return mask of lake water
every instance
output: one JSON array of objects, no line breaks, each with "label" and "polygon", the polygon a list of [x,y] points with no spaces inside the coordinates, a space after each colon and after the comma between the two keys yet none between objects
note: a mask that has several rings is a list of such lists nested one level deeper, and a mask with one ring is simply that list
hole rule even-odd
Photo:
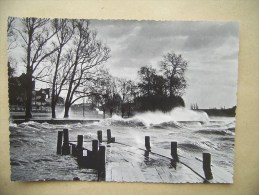
[{"label": "lake water", "polygon": [[202,158],[202,152],[209,152],[212,156],[212,164],[233,175],[234,155],[235,118],[229,117],[219,117],[209,118],[205,113],[192,111],[183,109],[177,109],[169,113],[155,112],[150,112],[138,114],[132,118],[124,119],[116,115],[111,118],[88,124],[68,124],[64,121],[64,125],[54,125],[46,123],[27,122],[18,125],[10,122],[10,143],[11,165],[11,180],[16,181],[63,180],[73,180],[74,177],[78,177],[82,180],[93,181],[97,180],[96,175],[96,171],[88,169],[80,169],[73,157],[56,155],[57,132],[65,128],[69,129],[70,140],[76,140],[78,135],[84,135],[84,140],[92,140],[97,138],[96,130],[103,130],[103,137],[105,137],[107,128],[112,129],[112,136],[116,136],[116,141],[144,149],[144,137],[148,135],[151,141],[151,147],[170,150],[170,141],[177,141],[180,155]]}]

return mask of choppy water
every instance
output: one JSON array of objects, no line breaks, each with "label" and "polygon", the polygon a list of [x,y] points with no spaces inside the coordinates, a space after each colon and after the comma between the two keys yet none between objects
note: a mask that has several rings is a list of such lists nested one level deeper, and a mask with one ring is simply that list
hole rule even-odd
[{"label": "choppy water", "polygon": [[[164,113],[159,112],[139,114],[132,118],[127,119],[123,119],[116,115],[111,118],[90,124],[75,124],[53,125],[46,123],[29,122],[17,125],[10,122],[10,144],[12,180],[34,181],[43,180],[71,180],[75,177],[79,177],[82,180],[92,181],[97,180],[95,171],[87,169],[79,169],[74,158],[70,156],[64,156],[56,155],[56,150],[57,132],[65,128],[69,128],[70,140],[76,140],[78,134],[84,135],[84,139],[90,141],[97,138],[96,134],[97,130],[105,130],[109,127],[112,131],[112,136],[115,136],[117,141],[138,147],[144,148],[144,136],[150,136],[152,148],[170,149],[170,141],[177,141],[180,152],[185,155],[201,157],[203,152],[209,152],[212,156],[212,163],[230,173],[233,174],[234,155],[235,118],[221,118],[219,117],[211,119],[204,113],[197,113],[190,111],[178,110],[178,112]],[[103,131],[103,136],[106,136],[105,131]]]}]

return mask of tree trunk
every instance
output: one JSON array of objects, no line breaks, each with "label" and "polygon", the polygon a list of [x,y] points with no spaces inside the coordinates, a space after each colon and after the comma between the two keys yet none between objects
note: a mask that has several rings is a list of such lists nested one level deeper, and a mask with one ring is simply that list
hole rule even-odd
[{"label": "tree trunk", "polygon": [[58,50],[57,63],[56,61],[55,71],[53,79],[52,87],[51,102],[52,114],[52,118],[56,118],[55,108],[56,106],[56,102],[57,104],[59,94],[56,95],[57,91],[56,90],[56,86],[57,74],[60,61],[60,59],[62,48],[64,46],[60,46],[62,47]]},{"label": "tree trunk", "polygon": [[123,119],[124,115],[124,109],[122,109],[121,112],[121,116]]},{"label": "tree trunk", "polygon": [[56,118],[56,114],[55,110],[56,104],[52,101],[51,105],[52,113],[52,118]]},{"label": "tree trunk", "polygon": [[122,104],[121,107],[121,116],[123,119],[125,110],[124,108],[124,104]]},{"label": "tree trunk", "polygon": [[169,95],[171,98],[173,95],[172,89],[173,83],[172,82],[172,78],[170,78],[170,82],[169,91],[170,94]]},{"label": "tree trunk", "polygon": [[25,118],[29,119],[32,118],[31,110],[32,106],[32,75],[31,70],[27,70],[27,82],[26,97],[26,109]]},{"label": "tree trunk", "polygon": [[56,99],[56,95],[55,95],[56,93],[55,88],[56,78],[56,74],[57,74],[55,70],[55,74],[53,80],[52,88],[51,101],[52,116],[52,118],[56,118],[56,114],[55,109],[57,100]]},{"label": "tree trunk", "polygon": [[52,86],[51,101],[52,116],[52,118],[56,118],[55,108],[56,106],[56,95],[55,95],[56,93],[55,88],[57,73],[57,65],[56,68],[53,80]]},{"label": "tree trunk", "polygon": [[112,117],[113,113],[113,108],[111,108],[110,111],[110,117]]},{"label": "tree trunk", "polygon": [[131,111],[131,107],[129,103],[128,106],[128,110],[127,115],[128,113],[128,119],[130,117]]},{"label": "tree trunk", "polygon": [[68,118],[69,116],[69,111],[70,107],[69,103],[66,102],[65,105],[65,109],[64,118]]},{"label": "tree trunk", "polygon": [[32,74],[33,68],[30,63],[31,57],[31,48],[32,40],[33,30],[30,29],[28,33],[28,40],[27,55],[27,59],[26,72],[27,80],[26,99],[26,105],[25,118],[29,119],[32,118],[31,110],[32,108],[32,87],[33,89],[32,82]]},{"label": "tree trunk", "polygon": [[103,109],[103,119],[105,119],[105,109]]}]

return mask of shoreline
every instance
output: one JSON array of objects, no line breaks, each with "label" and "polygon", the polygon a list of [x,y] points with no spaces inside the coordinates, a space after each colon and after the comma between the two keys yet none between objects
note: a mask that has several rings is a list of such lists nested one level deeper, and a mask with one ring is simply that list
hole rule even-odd
[{"label": "shoreline", "polygon": [[[25,122],[29,122],[31,121],[39,123],[45,123],[45,122],[49,124],[72,124],[79,123],[84,124],[89,123],[100,122],[102,120],[106,120],[104,119],[28,119],[12,119],[8,121],[17,124],[21,124]],[[202,124],[206,123],[203,121],[190,121],[184,120],[186,121],[181,120],[179,121],[174,121],[176,122],[184,124],[185,123],[198,122]],[[220,120],[211,120],[208,122],[218,122],[222,120]]]},{"label": "shoreline", "polygon": [[84,123],[89,123],[98,122],[101,120],[97,119],[32,119],[28,120],[24,119],[14,119],[10,120],[10,123],[12,120],[12,122],[16,124],[20,124],[22,123],[31,121],[39,123],[44,123],[46,122],[50,124],[70,124],[79,123],[83,124]]}]

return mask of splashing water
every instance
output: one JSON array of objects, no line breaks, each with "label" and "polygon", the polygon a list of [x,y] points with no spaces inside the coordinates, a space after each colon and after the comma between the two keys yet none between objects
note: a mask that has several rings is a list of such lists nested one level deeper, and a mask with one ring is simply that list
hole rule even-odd
[{"label": "splashing water", "polygon": [[175,108],[169,112],[163,113],[165,112],[159,111],[152,112],[150,111],[136,114],[134,117],[125,119],[117,115],[116,114],[111,117],[101,121],[101,125],[116,126],[121,126],[141,127],[145,127],[149,128],[149,127],[158,125],[161,126],[167,126],[176,127],[180,126],[178,122],[186,122],[200,125],[201,123],[205,124],[209,122],[210,120],[208,116],[205,112],[189,110],[184,108]]},{"label": "splashing water", "polygon": [[157,149],[170,150],[170,141],[178,141],[179,153],[189,158],[201,158],[202,152],[209,152],[213,157],[212,162],[214,166],[222,168],[233,175],[234,147],[235,125],[235,119],[223,117],[215,118],[209,118],[206,112],[194,111],[183,108],[176,108],[168,112],[164,113],[160,111],[140,113],[131,118],[123,118],[114,114],[112,118],[102,119],[98,122],[88,123],[72,123],[66,124],[64,119],[64,124],[58,124],[38,123],[32,121],[20,124],[10,123],[10,141],[11,167],[12,171],[11,180],[24,180],[29,181],[42,180],[72,180],[75,176],[87,181],[96,180],[96,174],[92,171],[81,169],[78,168],[76,163],[72,157],[56,155],[56,144],[57,132],[65,128],[69,129],[70,140],[76,140],[78,135],[83,135],[85,140],[90,142],[83,142],[86,148],[91,147],[90,141],[96,138],[96,132],[100,130],[105,130],[109,128],[112,130],[112,135],[116,137],[116,141],[140,148],[144,148],[144,137],[147,135],[152,138],[151,147]]},{"label": "splashing water", "polygon": [[139,119],[146,122],[148,124],[159,124],[164,122],[177,121],[196,121],[206,123],[210,120],[208,116],[205,112],[199,111],[195,111],[184,108],[176,108],[168,112],[165,113],[160,111],[151,112],[147,112],[139,114],[138,114],[132,118],[137,119]]}]

